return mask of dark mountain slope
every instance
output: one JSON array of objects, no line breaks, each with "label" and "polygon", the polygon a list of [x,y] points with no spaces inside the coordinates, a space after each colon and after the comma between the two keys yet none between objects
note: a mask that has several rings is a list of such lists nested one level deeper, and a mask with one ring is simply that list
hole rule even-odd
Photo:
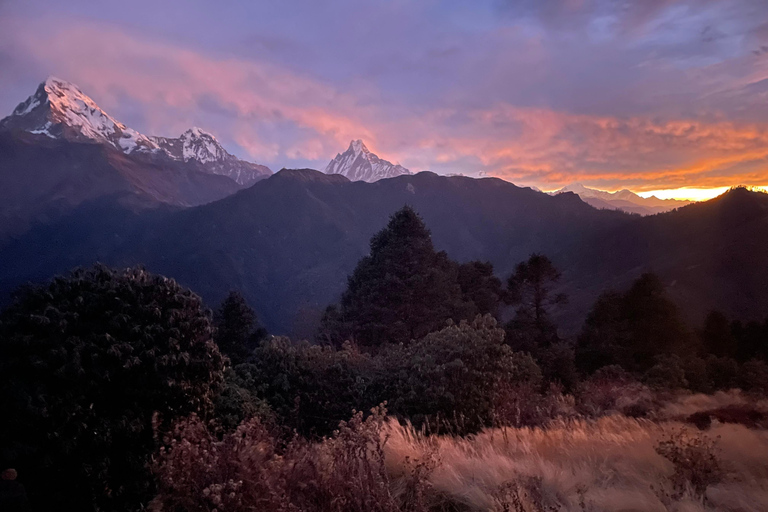
[{"label": "dark mountain slope", "polygon": [[595,261],[607,255],[603,266],[595,274],[595,278],[610,282],[620,276],[637,274],[642,271],[654,271],[664,279],[672,296],[684,309],[691,321],[699,322],[711,308],[721,309],[733,317],[747,319],[762,319],[768,316],[768,194],[736,188],[713,200],[689,205],[672,212],[642,218],[628,229],[620,229],[604,233],[599,240],[585,246],[578,263],[581,268],[593,266]]},{"label": "dark mountain slope", "polygon": [[[63,264],[88,263],[97,258],[112,264],[144,263],[153,270],[178,278],[212,302],[219,301],[230,288],[241,289],[271,329],[284,332],[313,323],[327,304],[335,300],[344,288],[347,276],[367,250],[370,237],[385,225],[390,215],[405,204],[410,204],[423,216],[432,233],[436,246],[458,260],[478,259],[491,260],[504,275],[533,251],[544,251],[565,268],[575,247],[595,234],[633,221],[629,215],[595,210],[570,193],[552,197],[496,179],[441,177],[429,172],[383,180],[370,184],[310,170],[285,170],[234,195],[214,203],[177,212],[135,217],[115,206],[115,214],[101,214],[102,220],[94,220],[86,207],[55,226],[38,226],[33,232],[1,250],[11,260],[23,262],[4,266],[0,278],[7,287],[26,279],[25,248],[40,247],[47,237],[62,238],[57,233],[71,233],[73,240],[63,240],[48,249],[33,274],[37,278],[47,266],[52,273],[67,269]],[[87,240],[73,243],[80,232],[89,233]]]},{"label": "dark mountain slope", "polygon": [[738,189],[716,200],[649,217],[593,209],[569,192],[552,197],[496,179],[475,179],[423,173],[366,183],[309,170],[286,170],[220,201],[188,209],[161,208],[137,214],[124,206],[124,197],[112,197],[86,203],[56,223],[38,225],[27,234],[0,247],[0,290],[4,293],[28,279],[41,279],[74,266],[99,260],[114,265],[145,264],[149,269],[174,277],[198,292],[213,305],[232,289],[241,290],[272,332],[309,334],[326,305],[337,300],[358,260],[367,253],[370,237],[387,223],[389,215],[407,203],[416,208],[431,230],[435,246],[459,261],[478,259],[492,261],[499,276],[507,277],[516,264],[535,252],[546,253],[563,272],[562,289],[571,296],[571,302],[559,320],[569,330],[577,327],[599,293],[609,288],[624,288],[643,271],[657,271],[691,320],[698,322],[709,308],[719,308],[738,318],[762,318],[768,310],[768,195]]},{"label": "dark mountain slope", "polygon": [[85,201],[120,193],[125,204],[137,208],[144,208],[162,203],[184,206],[204,204],[229,195],[241,188],[226,176],[214,175],[195,169],[195,163],[187,163],[155,158],[151,155],[126,155],[105,145],[56,139],[22,132],[0,132],[0,237],[21,233],[30,223],[45,221],[63,213]]}]

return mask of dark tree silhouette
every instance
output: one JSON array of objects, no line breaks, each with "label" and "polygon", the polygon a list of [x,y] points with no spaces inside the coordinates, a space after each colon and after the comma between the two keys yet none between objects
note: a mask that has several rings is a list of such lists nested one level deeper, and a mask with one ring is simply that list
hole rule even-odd
[{"label": "dark tree silhouette", "polygon": [[712,311],[706,316],[703,328],[699,334],[702,342],[702,348],[707,354],[711,354],[716,356],[735,357],[738,349],[737,341],[732,332],[731,324],[726,316],[722,313],[718,311]]},{"label": "dark tree silhouette", "polygon": [[535,352],[541,348],[550,346],[558,341],[557,330],[551,319],[551,313],[554,308],[567,302],[565,294],[554,292],[562,274],[545,255],[533,254],[527,261],[519,263],[507,283],[507,300],[516,307],[515,317],[507,326],[508,341],[515,349]]},{"label": "dark tree silhouette", "polygon": [[645,372],[655,364],[657,356],[667,354],[689,355],[696,352],[694,338],[682,320],[678,309],[666,295],[663,284],[655,274],[644,274],[635,281],[628,291],[623,293],[607,292],[600,296],[588,316],[578,341],[577,352],[577,363],[580,369],[590,373],[604,366],[617,364],[630,371]]},{"label": "dark tree silhouette", "polygon": [[214,312],[214,322],[215,330],[214,339],[222,352],[229,357],[233,365],[245,362],[259,343],[267,334],[266,330],[258,324],[255,312],[250,307],[244,297],[238,291],[231,291],[221,304]]},{"label": "dark tree silhouette", "polygon": [[338,307],[331,306],[325,313],[320,337],[337,344],[349,339],[363,346],[377,346],[383,343],[406,343],[443,327],[447,320],[461,316],[461,312],[467,310],[457,279],[458,274],[457,265],[449,260],[445,252],[435,252],[428,229],[412,207],[407,206],[392,215],[387,226],[372,238],[369,255],[361,259],[348,281],[348,287]]},{"label": "dark tree silhouette", "polygon": [[136,510],[147,503],[154,489],[146,466],[154,448],[153,425],[161,429],[177,417],[192,413],[207,414],[222,377],[222,358],[212,338],[210,315],[199,297],[172,280],[137,268],[118,270],[97,266],[54,279],[50,284],[23,290],[0,318],[0,411],[0,465],[20,470],[36,510]]},{"label": "dark tree silhouette", "polygon": [[500,279],[494,275],[493,265],[488,262],[472,261],[458,265],[458,280],[464,299],[471,306],[475,306],[462,317],[470,319],[478,315],[490,314],[497,319],[500,317],[501,310],[507,298],[507,294],[503,287]]}]

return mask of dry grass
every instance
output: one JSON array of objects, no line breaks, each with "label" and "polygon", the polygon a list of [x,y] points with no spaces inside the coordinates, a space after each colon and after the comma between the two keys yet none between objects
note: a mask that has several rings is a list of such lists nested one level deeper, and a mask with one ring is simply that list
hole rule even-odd
[{"label": "dry grass", "polygon": [[[591,421],[579,420],[556,423],[544,428],[494,429],[468,439],[422,437],[409,428],[391,422],[387,424],[386,460],[390,471],[394,473],[405,458],[412,460],[428,453],[436,453],[440,463],[429,476],[431,487],[471,510],[644,511],[768,511],[768,432],[748,429],[740,425],[714,425],[704,438],[697,430],[672,422],[656,423],[615,415]],[[721,476],[699,493],[694,482],[681,486],[675,475],[684,475],[673,462],[656,451],[661,443],[678,440],[681,430],[687,438],[715,444],[714,450]],[[499,496],[506,493],[510,498],[508,503],[500,503]],[[509,502],[522,501],[513,508],[508,508]],[[521,500],[513,496],[524,495]]]},{"label": "dry grass", "polygon": [[199,422],[181,423],[191,434],[177,430],[175,439],[155,462],[162,494],[153,503],[155,510],[244,511],[403,511],[428,512],[491,511],[505,512],[600,511],[755,512],[768,510],[768,430],[714,421],[705,433],[685,423],[659,417],[683,417],[698,412],[737,405],[759,406],[737,393],[677,398],[652,420],[614,414],[594,419],[560,419],[541,427],[494,428],[470,437],[430,436],[376,413],[364,422],[359,415],[341,427],[334,437],[315,444],[296,440],[283,449],[258,423],[245,423],[236,433],[220,442],[208,434]]}]

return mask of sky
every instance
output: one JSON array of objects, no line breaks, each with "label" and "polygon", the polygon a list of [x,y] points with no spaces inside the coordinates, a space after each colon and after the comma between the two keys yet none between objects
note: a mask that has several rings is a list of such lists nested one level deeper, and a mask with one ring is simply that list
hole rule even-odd
[{"label": "sky", "polygon": [[733,185],[768,185],[768,0],[325,0],[135,0],[131,2],[71,0],[0,0],[0,115],[7,115],[50,74],[74,83],[114,117],[144,134],[177,136],[193,125],[213,133],[234,155],[278,169],[302,167],[320,168],[357,138],[382,157],[416,171],[499,177],[517,184],[551,190],[575,182],[606,190],[630,189],[646,195],[662,190],[666,197],[703,197]]}]

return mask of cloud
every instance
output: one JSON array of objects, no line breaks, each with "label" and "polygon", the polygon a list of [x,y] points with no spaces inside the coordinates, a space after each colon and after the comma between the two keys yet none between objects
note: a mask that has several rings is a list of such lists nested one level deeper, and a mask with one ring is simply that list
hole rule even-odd
[{"label": "cloud", "polygon": [[[768,41],[766,24],[742,25],[752,3],[746,0],[739,11],[721,1],[679,2],[656,0],[648,3],[564,0],[556,2],[522,2],[505,23],[483,20],[477,13],[455,22],[433,18],[425,25],[426,10],[403,0],[383,12],[362,8],[351,14],[361,26],[347,33],[342,30],[349,17],[323,28],[328,36],[305,53],[311,34],[274,36],[265,25],[261,34],[234,38],[252,45],[252,52],[213,46],[202,49],[186,41],[124,25],[80,18],[6,16],[0,25],[0,56],[38,81],[49,73],[77,83],[107,110],[147,133],[175,136],[193,124],[208,129],[239,155],[274,167],[323,166],[352,139],[363,138],[379,155],[416,170],[496,176],[549,189],[577,180],[611,189],[629,187],[640,191],[688,186],[764,185],[768,180],[766,161],[768,157],[768,56],[753,53]],[[356,48],[373,21],[400,23],[390,36]],[[670,17],[670,12],[687,9],[691,15],[682,22]],[[330,65],[319,73],[308,55]],[[573,28],[559,27],[570,18]],[[632,30],[621,36],[619,26]]]}]

